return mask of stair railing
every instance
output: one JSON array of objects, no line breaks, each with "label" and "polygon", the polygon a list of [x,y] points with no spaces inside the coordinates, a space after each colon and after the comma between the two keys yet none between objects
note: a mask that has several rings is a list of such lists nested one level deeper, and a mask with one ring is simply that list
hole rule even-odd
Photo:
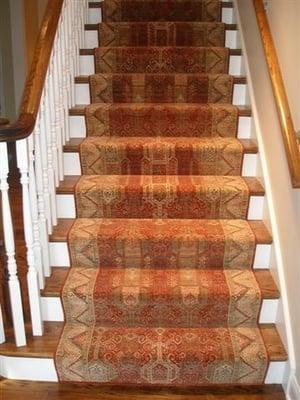
[{"label": "stair railing", "polygon": [[270,75],[281,128],[282,135],[285,147],[290,174],[292,184],[294,188],[300,188],[300,155],[299,146],[297,138],[297,134],[295,130],[287,96],[277,55],[270,28],[264,7],[263,0],[253,0],[253,2],[260,31]]},{"label": "stair railing", "polygon": [[[40,291],[45,285],[45,277],[51,276],[48,234],[52,233],[53,228],[57,223],[56,188],[64,177],[63,146],[69,138],[68,110],[75,104],[74,79],[79,73],[79,50],[84,44],[84,25],[87,21],[88,11],[88,0],[49,0],[30,71],[26,83],[18,119],[12,124],[0,126],[0,183],[5,252],[7,257],[8,285],[15,341],[17,346],[26,345],[26,337],[22,301],[22,295],[17,266],[13,223],[9,197],[8,175],[9,171],[8,152],[8,142],[16,142],[17,164],[21,176],[24,235],[26,245],[28,298],[29,298],[32,334],[38,336],[43,335],[43,321],[41,305]],[[0,325],[0,342],[5,340],[4,332]]]}]

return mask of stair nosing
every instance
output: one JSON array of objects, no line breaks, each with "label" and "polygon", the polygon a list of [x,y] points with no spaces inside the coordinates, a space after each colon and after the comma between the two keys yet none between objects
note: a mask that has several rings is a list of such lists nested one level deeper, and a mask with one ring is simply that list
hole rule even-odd
[{"label": "stair nosing", "polygon": [[[28,334],[27,339],[27,346],[20,347],[16,347],[14,341],[13,330],[7,335],[6,342],[0,345],[0,355],[10,357],[30,358],[53,359],[62,330],[64,326],[64,322],[53,322],[45,321],[44,326],[47,331],[51,327],[52,327],[47,335],[40,337],[32,337],[31,330],[31,325],[27,323],[27,330]],[[287,353],[277,330],[275,324],[259,324],[258,327],[264,339],[268,356],[270,362],[282,362],[287,361]],[[273,340],[276,340],[275,346],[280,347],[279,350],[275,351],[271,348],[274,347],[274,343],[270,342],[270,338],[266,332],[271,331]],[[45,346],[48,339],[52,342],[48,348]],[[50,331],[55,327],[55,333]],[[35,343],[40,343],[39,346]]]},{"label": "stair nosing", "polygon": [[[231,138],[234,141],[238,141],[243,147],[243,154],[257,154],[258,152],[258,146],[257,141],[253,139]],[[88,137],[84,138],[74,138],[69,140],[63,147],[63,151],[66,153],[80,153],[80,147],[86,139],[90,138]],[[135,137],[128,137],[128,142],[134,142]],[[176,137],[178,138],[185,139],[185,137]],[[201,138],[199,138],[199,143],[201,143]],[[108,140],[112,138],[112,137],[107,137]],[[143,137],[143,138],[148,139],[148,137]],[[99,138],[104,139],[103,137],[99,137]],[[113,137],[115,139],[118,137]],[[155,137],[152,138],[155,139]]]},{"label": "stair nosing", "polygon": [[[106,24],[106,22],[105,21],[101,21],[103,22],[90,24],[91,23],[86,23],[84,27],[85,31],[98,31],[100,25],[102,24]],[[237,30],[238,28],[237,24],[232,24],[224,23],[220,21],[219,23],[222,24],[224,24],[225,28],[225,32],[227,30],[233,31],[231,30]],[[130,22],[120,21],[118,22],[109,22],[109,25],[114,24],[126,23],[126,24],[130,23],[134,24],[141,23],[154,23],[159,21],[146,21]],[[200,22],[201,24],[201,21],[179,21],[177,22],[184,23],[193,23]],[[209,21],[205,22],[206,23],[210,23]],[[166,21],[167,23],[169,22],[167,21]],[[176,21],[173,22],[176,23]]]},{"label": "stair nosing", "polygon": [[[90,76],[99,75],[122,75],[122,73],[97,73],[90,75],[80,75],[75,77],[75,84],[89,84],[90,82]],[[247,84],[247,80],[246,76],[242,75],[241,76],[235,75],[230,75],[233,77],[233,84]],[[147,73],[126,73],[127,76],[134,75],[147,75]],[[162,75],[176,75],[176,73],[172,74],[173,73],[163,74],[162,72]],[[201,73],[197,74],[190,74],[186,73],[186,75],[201,75]],[[221,74],[224,75],[229,75],[231,74]],[[203,73],[203,75],[208,75],[204,73]],[[178,73],[181,74],[183,73]],[[153,74],[148,74],[151,75]]]},{"label": "stair nosing", "polygon": [[[276,300],[280,298],[280,292],[271,274],[270,269],[266,268],[264,269],[260,269],[252,270],[253,272],[262,296],[262,300]],[[41,292],[41,296],[46,298],[47,297],[60,298],[61,293],[64,283],[65,279],[66,279],[71,267],[52,267],[53,276],[49,278],[46,278],[46,283],[45,287]],[[272,281],[273,286],[272,291],[272,295],[269,294],[267,289],[262,288],[259,279],[260,275],[264,274],[268,274],[267,279]],[[63,273],[63,281],[58,283],[57,290],[52,290],[47,288],[47,283],[53,279],[57,282],[57,278],[54,276],[58,273]],[[219,269],[217,267],[214,271]],[[213,270],[211,267],[210,271]],[[234,270],[239,270],[235,268]]]},{"label": "stair nosing", "polygon": [[[100,48],[105,48],[105,46],[100,47],[99,45],[98,47],[94,48],[81,48],[79,51],[80,56],[94,56],[95,54],[95,49]],[[229,55],[232,56],[241,56],[242,54],[242,49],[233,49],[229,48]],[[119,48],[123,49],[127,47],[131,48],[132,47],[137,47],[135,46],[107,46],[107,48]],[[195,48],[202,47],[207,47],[205,46],[189,46],[189,48],[190,48],[197,47]],[[175,47],[179,47],[186,48],[186,46],[176,46]],[[164,46],[167,47],[174,47],[174,46]],[[142,48],[144,46],[139,46],[139,48]],[[223,47],[219,46],[224,49],[224,45]],[[151,47],[151,46],[147,46],[147,47]],[[157,47],[155,46],[153,46],[153,47]]]},{"label": "stair nosing", "polygon": [[[66,242],[71,228],[75,221],[81,218],[58,218],[58,222],[54,229],[53,233],[50,236],[50,242]],[[256,239],[256,245],[270,245],[273,243],[273,239],[266,226],[263,221],[259,220],[254,220],[248,221],[247,222],[251,228]],[[259,233],[257,233],[257,230],[254,225],[258,225],[258,229],[264,229],[264,239],[259,238]]]},{"label": "stair nosing", "polygon": [[[69,115],[72,116],[85,116],[85,110],[88,106],[98,104],[99,106],[104,105],[116,105],[121,106],[136,105],[136,104],[140,105],[142,104],[141,103],[92,103],[93,104],[84,104],[78,105],[78,104],[69,109]],[[243,106],[239,105],[240,106],[235,106],[238,110],[239,116],[250,117],[252,116],[252,111],[251,107],[247,106]],[[167,103],[142,103],[143,104],[147,106],[151,104],[153,108],[153,104],[156,105],[164,105]],[[191,104],[191,105],[195,105],[195,103],[183,103],[185,106]],[[170,103],[176,105],[181,104],[179,103]],[[203,103],[198,103],[199,106]],[[227,103],[230,104],[232,107],[232,103]],[[216,103],[212,103],[210,104],[214,104]],[[220,106],[222,105],[221,103]]]}]

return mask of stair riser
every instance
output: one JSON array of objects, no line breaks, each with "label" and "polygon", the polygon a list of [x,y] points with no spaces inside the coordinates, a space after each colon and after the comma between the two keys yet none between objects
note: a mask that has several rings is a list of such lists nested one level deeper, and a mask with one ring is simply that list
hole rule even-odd
[{"label": "stair riser", "polygon": [[[92,9],[89,9],[88,22],[90,24],[94,24],[98,23],[102,21],[102,17],[101,10],[100,8],[96,8]],[[235,17],[234,13],[233,8],[223,8],[222,11],[222,22],[229,24],[235,23],[236,18]]]},{"label": "stair riser", "polygon": [[[5,378],[19,380],[47,381],[52,382],[57,382],[58,379],[53,358],[26,358],[0,356],[0,375]],[[283,382],[284,376],[287,366],[287,362],[283,361],[274,362],[270,362],[265,380],[265,384],[280,384]]]},{"label": "stair riser", "polygon": [[[71,115],[69,117],[70,133],[70,137],[73,138],[85,138],[86,136],[86,126],[85,117],[80,115],[79,116]],[[252,132],[251,134],[252,128],[252,117],[247,117],[241,116],[243,117],[239,117],[238,126],[238,130],[237,137],[243,139],[251,138],[252,136]]]},{"label": "stair riser", "polygon": [[[57,214],[58,218],[76,218],[75,200],[73,194],[57,194],[56,198],[57,200]],[[250,200],[247,219],[250,220],[259,220],[263,218],[264,202],[264,196],[250,196]]]},{"label": "stair riser", "polygon": [[[85,39],[84,48],[87,49],[94,48],[99,46],[98,31],[96,30],[86,30],[85,33]],[[225,46],[229,48],[234,49],[239,48],[239,42],[238,31],[234,30],[226,30],[225,41]]]},{"label": "stair riser", "polygon": [[[44,321],[64,321],[64,314],[62,305],[60,297],[41,297],[42,312],[42,316]],[[263,299],[262,305],[259,317],[259,323],[276,323],[276,318],[279,300],[277,299]]]},{"label": "stair riser", "polygon": [[[64,169],[65,175],[81,175],[80,157],[78,152],[71,153],[67,152],[69,153],[64,153]],[[258,155],[256,154],[244,154],[242,172],[242,176],[256,176],[256,172]]]},{"label": "stair riser", "polygon": [[[94,56],[92,55],[81,55],[80,58],[80,74],[83,75],[91,75],[95,73],[95,63]],[[229,74],[234,75],[242,75],[243,73],[243,67],[242,63],[243,57],[239,55],[232,55],[230,56],[229,67]]]},{"label": "stair riser", "polygon": [[[69,251],[67,242],[50,242],[50,264],[54,267],[70,267],[70,262]],[[269,268],[270,264],[270,261],[272,245],[270,244],[257,244],[255,254],[253,265],[253,269],[262,269]]]},{"label": "stair riser", "polygon": [[[91,102],[90,89],[89,84],[85,83],[86,84],[75,84],[75,94],[76,104],[90,104]],[[247,103],[247,91],[248,89],[246,84],[234,84],[233,93],[233,104],[238,106],[241,105],[246,105]]]}]

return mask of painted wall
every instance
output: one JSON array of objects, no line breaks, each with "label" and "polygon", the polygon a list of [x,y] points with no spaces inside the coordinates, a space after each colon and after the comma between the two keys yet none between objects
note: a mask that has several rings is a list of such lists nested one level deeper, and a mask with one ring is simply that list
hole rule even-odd
[{"label": "painted wall", "polygon": [[[281,68],[286,88],[291,110],[296,131],[300,131],[300,0],[267,0],[267,13]],[[285,272],[287,286],[289,290],[290,306],[291,315],[294,334],[294,340],[296,364],[296,379],[300,388],[300,322],[299,299],[300,277],[300,256],[298,251],[298,258],[297,262],[291,262]],[[286,232],[286,242],[294,242],[300,248],[300,190],[293,190],[293,202],[294,214],[298,221],[296,229]],[[293,231],[296,237],[291,238],[288,233]]]},{"label": "painted wall", "polygon": [[267,0],[267,13],[273,37],[277,51],[287,91],[296,131],[300,130],[300,51],[300,0]]}]

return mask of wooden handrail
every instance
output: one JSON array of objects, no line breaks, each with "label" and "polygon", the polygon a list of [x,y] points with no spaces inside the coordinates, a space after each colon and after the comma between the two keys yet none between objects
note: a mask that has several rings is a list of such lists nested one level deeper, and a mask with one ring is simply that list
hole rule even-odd
[{"label": "wooden handrail", "polygon": [[281,129],[287,156],[291,179],[293,187],[300,188],[300,154],[295,130],[291,114],[288,100],[285,88],[279,63],[269,24],[264,7],[263,0],[253,0],[254,6],[263,44],[272,84],[273,91],[278,112]]},{"label": "wooden handrail", "polygon": [[20,109],[20,113],[18,119],[10,125],[0,126],[0,142],[10,142],[23,139],[30,135],[34,128],[39,108],[42,93],[46,76],[54,41],[63,4],[63,0],[48,0],[45,16],[41,27],[30,70],[26,82]]}]

